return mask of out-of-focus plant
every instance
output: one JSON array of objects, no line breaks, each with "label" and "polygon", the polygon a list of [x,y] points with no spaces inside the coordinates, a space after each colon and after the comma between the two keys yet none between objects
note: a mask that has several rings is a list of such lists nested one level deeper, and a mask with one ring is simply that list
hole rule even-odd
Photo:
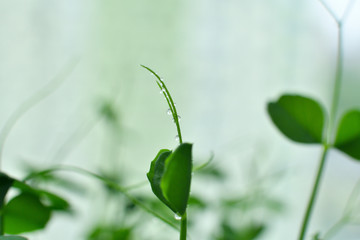
[{"label": "out-of-focus plant", "polygon": [[311,98],[295,94],[284,94],[276,102],[271,102],[267,105],[267,109],[272,121],[281,132],[291,140],[299,143],[312,144],[317,144],[322,146],[322,152],[316,177],[300,231],[298,240],[304,240],[305,238],[307,229],[320,184],[321,179],[329,150],[336,149],[346,154],[356,160],[360,160],[360,110],[354,109],[347,111],[341,118],[337,128],[334,127],[337,120],[337,112],[340,97],[340,93],[343,71],[343,26],[354,1],[350,1],[342,17],[338,18],[330,8],[321,0],[320,1],[335,21],[338,29],[338,51],[333,96],[329,117],[320,103]]},{"label": "out-of-focus plant", "polygon": [[[23,181],[17,179],[4,172],[0,172],[0,239],[9,240],[20,240],[25,238],[14,235],[43,229],[51,218],[53,212],[60,211],[67,212],[71,209],[68,202],[60,196],[53,193],[30,185]],[[78,61],[73,60],[50,82],[15,109],[5,123],[0,133],[0,165],[2,160],[2,155],[6,141],[13,128],[18,121],[27,112],[48,96],[58,88],[72,71]],[[6,196],[11,187],[17,189],[18,194],[7,202]],[[14,236],[4,236],[5,232]]]}]

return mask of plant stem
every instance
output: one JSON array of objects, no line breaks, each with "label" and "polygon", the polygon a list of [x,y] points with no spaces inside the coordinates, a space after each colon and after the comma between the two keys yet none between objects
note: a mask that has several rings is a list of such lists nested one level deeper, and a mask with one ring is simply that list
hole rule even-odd
[{"label": "plant stem", "polygon": [[180,240],[186,240],[187,234],[187,214],[186,212],[182,215],[181,220],[180,235]]},{"label": "plant stem", "polygon": [[60,165],[54,167],[37,172],[29,175],[22,180],[25,182],[32,179],[37,177],[42,176],[58,171],[68,171],[80,174],[85,176],[89,176],[95,179],[99,180],[115,190],[121,193],[131,201],[135,205],[167,224],[176,230],[179,230],[178,226],[172,223],[172,222],[158,214],[152,209],[148,207],[136,198],[129,194],[127,188],[122,187],[112,180],[100,175],[78,167],[66,165]]},{"label": "plant stem", "polygon": [[317,194],[323,171],[326,160],[326,156],[328,151],[328,145],[324,145],[322,154],[316,177],[315,183],[313,187],[312,193],[308,203],[305,215],[303,221],[299,238],[299,240],[304,240],[306,232],[307,227],[310,219],[314,203],[316,199]]},{"label": "plant stem", "polygon": [[333,92],[332,101],[329,120],[325,134],[323,146],[323,151],[320,162],[315,182],[313,188],[311,196],[309,200],[299,236],[299,240],[304,240],[306,234],[306,230],[311,217],[312,210],[315,202],[324,167],[326,161],[326,157],[328,150],[331,146],[333,141],[334,128],[336,121],[336,117],[340,98],[341,84],[343,72],[343,24],[349,13],[354,2],[353,0],[349,3],[342,17],[339,20],[334,13],[323,0],[320,0],[321,3],[326,9],[335,21],[337,25],[338,31],[337,55],[336,64],[336,68],[334,88]]},{"label": "plant stem", "polygon": [[0,236],[3,236],[4,234],[4,221],[3,212],[4,208],[3,204],[1,204],[0,209]]},{"label": "plant stem", "polygon": [[338,31],[337,60],[336,67],[335,80],[333,93],[332,102],[330,113],[329,123],[328,125],[326,143],[329,144],[333,141],[333,136],[332,136],[336,119],[336,116],[338,108],[340,95],[341,86],[341,82],[343,70],[343,49],[342,45],[343,45],[342,23],[340,20],[338,23],[337,21]]}]

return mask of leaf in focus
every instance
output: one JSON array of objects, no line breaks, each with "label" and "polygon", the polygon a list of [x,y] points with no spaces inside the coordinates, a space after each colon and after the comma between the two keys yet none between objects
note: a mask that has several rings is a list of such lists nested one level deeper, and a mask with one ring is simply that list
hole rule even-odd
[{"label": "leaf in focus", "polygon": [[160,150],[155,158],[151,163],[150,169],[148,173],[147,172],[147,177],[150,183],[153,193],[164,203],[173,211],[176,212],[176,208],[175,210],[164,196],[160,185],[161,184],[161,180],[163,176],[165,167],[165,161],[171,153],[171,151],[166,149],[161,149],[163,150]]},{"label": "leaf in focus", "polygon": [[28,239],[20,236],[0,236],[0,240],[26,240]]},{"label": "leaf in focus", "polygon": [[28,193],[22,193],[10,200],[8,204],[5,206],[4,213],[4,228],[6,233],[11,234],[17,234],[25,232],[29,232],[41,229],[45,227],[50,218],[51,213],[50,209],[43,205],[39,198],[39,196]]},{"label": "leaf in focus", "polygon": [[192,168],[192,144],[187,143],[183,143],[177,147],[171,155],[166,159],[165,164],[165,169],[160,185],[164,196],[175,210],[177,214],[183,215],[185,213],[190,193],[191,178]]},{"label": "leaf in focus", "polygon": [[360,110],[350,110],[343,116],[339,124],[338,128],[335,142],[334,146],[341,151],[354,158],[360,160]]},{"label": "leaf in focus", "polygon": [[267,110],[273,122],[282,133],[290,139],[296,142],[305,143],[321,143],[322,139],[324,124],[324,112],[321,105],[313,99],[297,95],[282,95],[278,101],[268,103]]},{"label": "leaf in focus", "polygon": [[4,201],[4,199],[9,189],[12,185],[14,181],[15,180],[5,174],[1,172],[0,173],[0,208],[3,205]]}]

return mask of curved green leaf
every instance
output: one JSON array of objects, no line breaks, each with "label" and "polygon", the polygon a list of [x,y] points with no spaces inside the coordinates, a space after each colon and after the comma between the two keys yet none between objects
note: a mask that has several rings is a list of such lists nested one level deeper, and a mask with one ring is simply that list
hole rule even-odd
[{"label": "curved green leaf", "polygon": [[341,151],[354,158],[360,160],[360,110],[350,110],[343,116],[338,127],[337,134],[334,146]]},{"label": "curved green leaf", "polygon": [[192,168],[192,144],[187,143],[183,143],[166,159],[165,164],[165,170],[160,185],[164,196],[176,211],[176,213],[182,215],[185,213],[190,193],[191,178]]},{"label": "curved green leaf", "polygon": [[297,95],[284,95],[280,97],[278,101],[268,103],[267,110],[273,122],[282,133],[290,139],[296,142],[307,143],[321,143],[322,139],[324,124],[324,112],[322,106],[314,100],[309,98]]},{"label": "curved green leaf", "polygon": [[17,234],[25,232],[29,232],[41,229],[45,227],[50,218],[51,210],[47,207],[40,201],[39,196],[33,194],[27,193],[22,193],[15,197],[5,206],[4,210],[5,228],[5,232],[9,234]]},{"label": "curved green leaf", "polygon": [[70,209],[70,205],[68,201],[61,197],[53,193],[47,191],[41,190],[37,190],[37,192],[41,198],[45,200],[46,204],[45,204],[48,208],[52,210],[63,211],[69,211]]},{"label": "curved green leaf", "polygon": [[147,177],[151,185],[152,190],[155,195],[173,211],[176,212],[176,208],[175,210],[164,196],[160,185],[162,177],[163,177],[165,166],[165,161],[171,153],[171,151],[166,149],[161,149],[163,150],[160,150],[155,158],[151,163],[150,169],[148,173],[147,172]]},{"label": "curved green leaf", "polygon": [[4,199],[9,189],[12,185],[14,181],[14,179],[13,179],[5,174],[5,173],[0,172],[0,209],[4,202]]},{"label": "curved green leaf", "polygon": [[20,236],[0,236],[0,240],[26,240],[28,239]]}]

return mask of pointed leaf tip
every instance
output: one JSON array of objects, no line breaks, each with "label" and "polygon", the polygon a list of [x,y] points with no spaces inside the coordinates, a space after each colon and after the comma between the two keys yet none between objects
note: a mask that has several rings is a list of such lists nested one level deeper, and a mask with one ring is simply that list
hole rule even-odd
[{"label": "pointed leaf tip", "polygon": [[185,213],[190,193],[191,176],[192,168],[192,144],[184,143],[172,152],[166,149],[161,149],[153,161],[152,161],[150,169],[147,175],[149,182],[150,182],[153,193],[175,213],[182,215]]},{"label": "pointed leaf tip", "polygon": [[165,197],[176,210],[178,214],[182,215],[185,213],[190,193],[191,180],[192,166],[192,144],[186,143],[182,143],[166,160],[165,165],[165,169],[163,177],[161,181],[161,188]]}]

